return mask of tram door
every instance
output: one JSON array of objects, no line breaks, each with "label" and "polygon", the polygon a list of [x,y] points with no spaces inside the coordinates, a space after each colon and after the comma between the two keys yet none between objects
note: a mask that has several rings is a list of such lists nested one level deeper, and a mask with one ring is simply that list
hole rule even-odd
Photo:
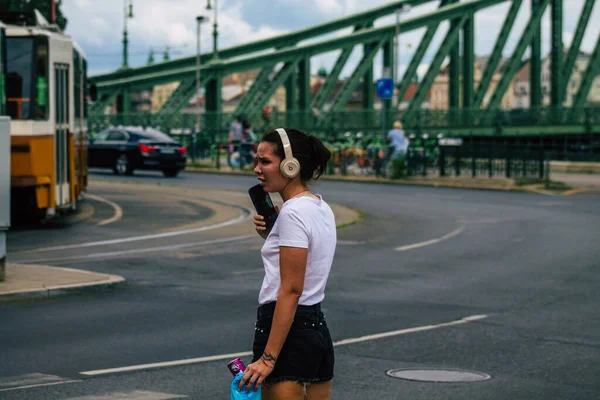
[{"label": "tram door", "polygon": [[54,64],[55,92],[55,169],[56,181],[55,192],[56,208],[71,204],[69,181],[70,176],[69,171],[69,100],[69,68],[68,64],[58,64]]}]

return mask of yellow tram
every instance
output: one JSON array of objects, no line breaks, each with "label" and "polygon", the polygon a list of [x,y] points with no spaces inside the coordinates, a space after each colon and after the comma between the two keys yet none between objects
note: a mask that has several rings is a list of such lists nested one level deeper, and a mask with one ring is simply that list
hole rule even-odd
[{"label": "yellow tram", "polygon": [[75,209],[78,201],[87,187],[86,109],[87,73],[87,62],[83,52],[71,37],[63,33],[54,26],[24,26],[7,24],[5,28],[6,60],[5,70],[6,110],[11,119],[11,201],[12,213],[15,218],[24,217],[46,218]]}]

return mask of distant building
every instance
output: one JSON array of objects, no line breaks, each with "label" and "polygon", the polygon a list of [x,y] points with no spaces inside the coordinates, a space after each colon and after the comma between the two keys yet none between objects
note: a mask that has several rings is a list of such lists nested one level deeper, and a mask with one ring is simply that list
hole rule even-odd
[{"label": "distant building", "polygon": [[[574,98],[578,93],[581,81],[589,63],[590,55],[583,52],[580,52],[576,59],[575,64],[571,72],[569,80],[566,84],[566,94],[563,102],[563,106],[568,107],[572,107]],[[516,107],[521,108],[526,108],[530,107],[530,60],[528,59],[522,64],[513,81],[513,85],[516,101]],[[541,73],[541,106],[549,106],[551,103],[551,77],[550,70],[551,66],[550,53],[542,60]],[[592,84],[586,103],[588,105],[596,105],[600,104],[600,76],[597,76]]]},{"label": "distant building", "polygon": [[[449,67],[448,64],[441,69],[439,74],[437,75],[431,88],[431,98],[430,107],[433,109],[448,109],[449,105],[449,77],[448,73]],[[507,59],[502,59],[497,69],[493,74],[487,90],[482,100],[481,107],[486,108],[502,76],[502,70]],[[474,91],[476,93],[484,73],[489,57],[476,57],[474,65]],[[510,87],[505,93],[499,106],[502,108],[514,108],[515,100],[513,90]],[[462,77],[459,83],[462,86]],[[460,100],[462,104],[462,94]]]},{"label": "distant building", "polygon": [[154,113],[158,112],[167,100],[171,95],[179,86],[180,82],[171,82],[171,83],[159,85],[154,86],[151,98],[151,112]]}]

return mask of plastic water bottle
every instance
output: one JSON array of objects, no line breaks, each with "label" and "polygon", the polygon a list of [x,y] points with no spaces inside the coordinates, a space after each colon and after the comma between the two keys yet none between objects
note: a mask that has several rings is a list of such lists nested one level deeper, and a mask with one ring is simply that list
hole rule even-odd
[{"label": "plastic water bottle", "polygon": [[238,391],[239,384],[241,380],[244,375],[245,368],[244,364],[239,357],[226,364],[233,376],[233,379],[230,385],[230,400],[260,400],[262,396],[261,393],[261,387],[259,387],[257,391],[251,390],[247,392],[246,390],[246,386],[243,387],[241,391]]}]

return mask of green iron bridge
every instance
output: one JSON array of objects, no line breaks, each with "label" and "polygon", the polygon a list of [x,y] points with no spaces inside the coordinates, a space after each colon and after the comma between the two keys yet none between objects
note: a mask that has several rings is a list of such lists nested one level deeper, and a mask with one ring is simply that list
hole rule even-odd
[{"label": "green iron bridge", "polygon": [[[210,53],[201,55],[201,86],[205,88],[205,107],[200,118],[201,133],[212,140],[223,140],[234,115],[242,115],[257,127],[296,126],[316,134],[352,130],[376,134],[389,127],[394,120],[402,120],[407,131],[443,132],[448,135],[582,135],[597,141],[600,133],[600,107],[588,104],[587,99],[600,69],[600,36],[596,41],[585,70],[581,73],[579,86],[567,108],[565,100],[567,89],[596,0],[584,0],[579,13],[576,30],[569,48],[563,46],[564,0],[400,0],[371,10],[276,37],[219,50],[217,59]],[[188,129],[195,133],[197,115],[180,113],[196,93],[196,57],[192,56],[140,67],[123,69],[91,78],[98,90],[99,99],[90,110],[90,128],[92,132],[112,124],[127,124],[159,127],[163,130]],[[402,77],[396,79],[396,99],[379,101],[375,97],[375,56],[381,53],[383,69],[396,72],[394,42],[397,32],[397,24],[375,26],[374,22],[383,17],[394,15],[399,8],[408,5],[417,7],[431,2],[438,8],[423,14],[412,13],[401,21],[401,35],[420,29],[425,31]],[[502,20],[501,28],[480,76],[475,81],[475,20],[481,11],[506,3],[507,14],[497,17]],[[231,114],[222,112],[222,79],[227,75],[256,69],[260,71],[249,89]],[[131,93],[171,82],[180,83],[159,111],[153,114],[131,112]],[[529,59],[529,107],[522,109],[502,109],[502,101],[523,63],[527,50]],[[317,94],[310,94],[311,57],[333,51],[340,53]],[[447,110],[424,109],[422,105],[442,67],[447,69]],[[550,43],[544,43],[549,49],[549,105],[542,106],[542,20],[546,12],[550,17]],[[419,80],[408,104],[402,109],[393,106],[404,98],[426,54],[435,53],[424,76]],[[282,85],[286,94],[286,111],[270,113],[268,120],[261,111]],[[340,81],[340,75],[357,46],[362,50],[362,56],[348,77]],[[359,110],[348,110],[346,106],[358,88],[362,93]],[[530,16],[523,30],[514,28],[517,15],[524,12]],[[333,38],[321,37],[346,28],[352,29],[351,33]],[[518,37],[512,53],[507,55],[507,43],[511,37]],[[103,109],[116,102],[117,114],[105,115]],[[434,45],[437,30],[446,33],[440,45]],[[440,25],[444,23],[450,26],[446,32]]]}]

